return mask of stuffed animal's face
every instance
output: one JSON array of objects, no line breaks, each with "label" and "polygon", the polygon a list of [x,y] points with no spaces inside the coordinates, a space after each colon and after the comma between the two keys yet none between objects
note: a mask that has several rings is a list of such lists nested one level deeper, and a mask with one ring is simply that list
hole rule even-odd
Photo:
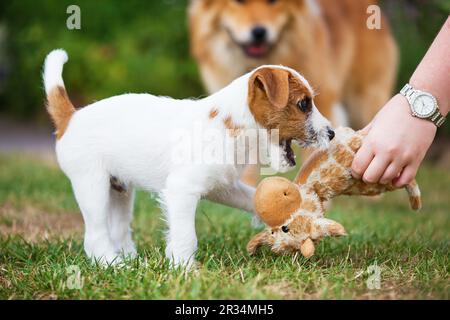
[{"label": "stuffed animal's face", "polygon": [[274,253],[300,252],[306,257],[312,256],[314,252],[314,241],[317,241],[326,236],[338,236],[345,235],[345,229],[338,223],[329,219],[326,219],[312,211],[311,201],[307,199],[303,200],[298,186],[287,179],[280,177],[271,177],[263,180],[259,185],[256,191],[254,199],[255,210],[268,227],[263,231],[254,237],[248,244],[247,248],[250,253],[254,253],[259,246],[268,245]]},{"label": "stuffed animal's face", "polygon": [[344,227],[338,223],[329,219],[303,215],[295,214],[283,224],[276,227],[269,227],[255,236],[248,244],[247,249],[251,255],[261,246],[265,245],[269,246],[272,251],[277,254],[301,252],[304,257],[311,257],[314,253],[314,243],[326,236],[342,236],[346,234]]}]

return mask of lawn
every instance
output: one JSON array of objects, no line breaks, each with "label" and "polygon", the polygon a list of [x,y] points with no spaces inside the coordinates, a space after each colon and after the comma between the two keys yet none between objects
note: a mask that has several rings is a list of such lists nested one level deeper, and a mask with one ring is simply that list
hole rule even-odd
[{"label": "lawn", "polygon": [[[426,165],[417,177],[423,192],[424,209],[418,214],[409,210],[406,194],[400,190],[377,199],[359,198],[342,198],[334,201],[329,216],[343,224],[349,235],[339,239],[327,239],[318,246],[314,257],[308,259],[298,256],[276,256],[266,249],[251,258],[245,251],[246,242],[259,230],[252,229],[250,215],[205,201],[198,207],[197,222],[199,249],[196,256],[201,265],[195,273],[186,273],[181,270],[170,270],[164,256],[164,226],[156,200],[144,193],[138,193],[133,227],[140,257],[126,267],[104,269],[91,265],[84,255],[82,247],[83,224],[68,181],[59,169],[53,164],[22,156],[0,155],[0,299],[210,299],[315,299],[320,298],[343,299],[450,299],[449,261],[450,198],[450,173]],[[367,272],[370,265],[378,265],[380,273],[380,289],[368,289],[376,273]],[[74,268],[79,268],[81,276],[81,289],[73,288]]]}]

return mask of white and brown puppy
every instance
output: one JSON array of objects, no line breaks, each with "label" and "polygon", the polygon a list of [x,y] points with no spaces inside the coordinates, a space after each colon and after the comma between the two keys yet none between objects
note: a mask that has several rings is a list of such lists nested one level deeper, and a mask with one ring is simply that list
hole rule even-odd
[{"label": "white and brown puppy", "polygon": [[101,100],[76,111],[67,95],[62,78],[63,65],[68,59],[65,50],[55,50],[48,55],[45,62],[43,78],[48,102],[48,110],[56,126],[56,151],[59,164],[70,180],[85,222],[85,250],[88,256],[104,263],[118,262],[122,255],[135,255],[136,251],[131,235],[130,227],[135,187],[159,194],[168,225],[166,255],[176,265],[192,265],[197,245],[195,226],[195,211],[200,199],[205,198],[248,211],[253,212],[252,198],[255,190],[239,182],[239,175],[245,164],[231,163],[207,163],[186,161],[180,162],[177,155],[182,153],[184,145],[173,141],[173,133],[182,129],[189,134],[199,122],[205,129],[213,129],[229,136],[237,137],[247,129],[278,129],[281,143],[276,146],[283,157],[278,164],[272,163],[274,169],[287,169],[295,164],[290,147],[291,139],[303,145],[326,145],[334,135],[329,123],[314,106],[312,89],[304,78],[294,70],[278,66],[263,66],[237,79],[216,94],[199,100],[178,100],[146,94],[125,94]]}]

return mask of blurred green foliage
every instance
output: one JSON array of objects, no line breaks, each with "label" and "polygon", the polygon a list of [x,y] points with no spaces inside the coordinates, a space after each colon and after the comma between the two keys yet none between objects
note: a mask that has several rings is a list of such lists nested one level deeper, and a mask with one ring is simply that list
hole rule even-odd
[{"label": "blurred green foliage", "polygon": [[[124,1],[120,0],[49,0],[36,2],[31,0],[9,0],[0,2],[0,108],[10,114],[25,118],[40,117],[44,116],[43,103],[43,93],[40,74],[45,55],[52,49],[62,47],[68,51],[71,61],[65,68],[64,78],[75,104],[83,104],[109,96],[125,92],[148,92],[176,97],[198,96],[204,93],[194,60],[190,57],[186,13],[187,0],[167,0],[155,1],[133,0]],[[407,81],[450,11],[450,0],[383,0],[382,4],[389,17],[401,50],[401,63],[399,71],[399,86]],[[82,30],[67,30],[66,25],[66,8],[73,3],[81,7]],[[2,27],[6,32],[6,42],[1,40]]]},{"label": "blurred green foliage", "polygon": [[411,75],[430,45],[446,19],[450,12],[450,0],[386,0],[382,1],[383,7],[388,15],[396,39],[400,50],[400,64],[398,78],[398,90],[401,86],[408,81]]},{"label": "blurred green foliage", "polygon": [[[100,0],[96,1],[50,0],[37,2],[30,0],[13,0],[0,3],[0,20],[7,28],[8,37],[6,42],[9,76],[0,96],[0,106],[9,113],[23,117],[38,116],[43,113],[43,91],[40,76],[43,61],[47,53],[53,49],[62,47],[68,51],[70,61],[65,67],[64,77],[69,93],[76,103],[86,103],[124,92],[151,92],[156,94],[177,97],[197,96],[203,92],[196,66],[189,53],[186,10],[187,0],[144,1],[140,0]],[[66,10],[70,4],[77,4],[81,9],[81,30],[67,30],[66,25],[67,15]]]}]

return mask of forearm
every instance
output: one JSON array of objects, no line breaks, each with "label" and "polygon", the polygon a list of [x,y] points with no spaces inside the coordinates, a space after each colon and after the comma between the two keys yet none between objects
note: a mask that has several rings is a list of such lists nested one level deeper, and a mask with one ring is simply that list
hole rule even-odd
[{"label": "forearm", "polygon": [[424,57],[415,71],[410,80],[410,84],[415,88],[430,92],[432,94],[437,98],[441,113],[445,115],[450,111],[450,16],[449,16]]}]

